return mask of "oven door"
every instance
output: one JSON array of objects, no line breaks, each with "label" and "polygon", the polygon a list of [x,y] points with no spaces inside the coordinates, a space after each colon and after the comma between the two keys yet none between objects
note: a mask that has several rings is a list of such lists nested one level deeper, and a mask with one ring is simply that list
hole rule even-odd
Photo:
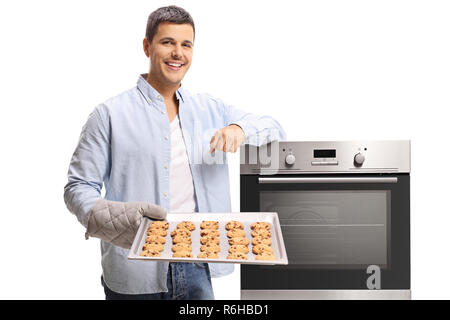
[{"label": "oven door", "polygon": [[369,278],[378,271],[378,289],[410,289],[410,223],[409,174],[343,175],[334,175],[275,175],[271,176],[241,175],[241,212],[277,212],[280,222],[289,263],[287,266],[273,266],[241,265],[241,290],[362,289],[368,289]]}]

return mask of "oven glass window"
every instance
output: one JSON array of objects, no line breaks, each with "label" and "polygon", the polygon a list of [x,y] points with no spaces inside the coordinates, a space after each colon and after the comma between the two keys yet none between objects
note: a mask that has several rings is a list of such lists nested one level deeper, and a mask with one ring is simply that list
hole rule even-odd
[{"label": "oven glass window", "polygon": [[369,265],[374,264],[384,269],[389,268],[390,252],[390,190],[368,191],[354,190],[356,191],[260,191],[260,212],[277,212],[279,217],[288,258],[290,266],[302,267],[345,268],[365,268]]}]

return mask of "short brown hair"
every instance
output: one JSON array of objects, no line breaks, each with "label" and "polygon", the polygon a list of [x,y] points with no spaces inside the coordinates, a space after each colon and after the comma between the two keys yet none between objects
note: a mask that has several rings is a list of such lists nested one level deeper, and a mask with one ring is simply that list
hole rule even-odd
[{"label": "short brown hair", "polygon": [[148,18],[146,31],[146,35],[147,40],[151,43],[155,34],[160,23],[165,22],[180,24],[189,24],[192,26],[194,33],[194,39],[195,37],[195,27],[194,22],[191,16],[187,11],[182,8],[172,5],[170,6],[162,7],[156,10],[150,14]]}]

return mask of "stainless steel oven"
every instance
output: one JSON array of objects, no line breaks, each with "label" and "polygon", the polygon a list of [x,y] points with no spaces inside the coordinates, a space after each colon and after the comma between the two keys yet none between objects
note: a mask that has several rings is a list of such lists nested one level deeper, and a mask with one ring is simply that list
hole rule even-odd
[{"label": "stainless steel oven", "polygon": [[260,147],[244,146],[241,150],[240,199],[242,212],[278,212],[289,263],[287,266],[269,266],[241,265],[241,299],[317,299],[375,298],[410,299],[410,141],[321,141],[316,142],[277,142]]}]

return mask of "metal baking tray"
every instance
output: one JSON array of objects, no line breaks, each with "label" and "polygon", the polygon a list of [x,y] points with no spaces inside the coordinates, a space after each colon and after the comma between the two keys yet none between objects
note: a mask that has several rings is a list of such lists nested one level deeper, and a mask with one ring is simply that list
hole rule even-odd
[{"label": "metal baking tray", "polygon": [[[148,257],[140,256],[144,244],[148,229],[153,220],[147,218],[143,218],[129,252],[128,259],[137,260],[159,261],[182,262],[234,263],[243,264],[275,265],[278,264],[288,265],[288,260],[277,213],[275,212],[240,212],[238,213],[168,213],[165,221],[169,222],[169,228],[167,231],[166,242],[160,257]],[[250,225],[255,222],[267,222],[271,224],[271,236],[274,253],[276,260],[256,260],[255,256],[252,252],[252,246],[251,242],[252,238]],[[250,252],[247,254],[248,260],[241,260],[227,259],[229,246],[227,234],[225,227],[226,223],[233,220],[239,221],[244,224],[244,229],[246,236],[250,241],[248,247]],[[214,259],[202,258],[197,258],[201,248],[200,237],[200,224],[204,221],[218,221],[220,234],[220,247],[219,258]],[[180,221],[189,221],[195,224],[196,229],[191,232],[193,258],[173,258],[171,233]]]}]

